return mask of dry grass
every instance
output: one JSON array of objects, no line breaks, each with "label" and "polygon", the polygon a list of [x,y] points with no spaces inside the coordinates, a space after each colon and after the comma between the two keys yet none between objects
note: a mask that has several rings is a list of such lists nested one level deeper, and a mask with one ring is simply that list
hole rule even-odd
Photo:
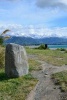
[{"label": "dry grass", "polygon": [[0,47],[0,68],[4,67],[5,61],[5,48],[1,46]]},{"label": "dry grass", "polygon": [[[26,49],[28,54],[37,55],[39,60],[44,61],[50,64],[52,64],[58,66],[67,65],[67,52],[66,51],[56,50],[44,50],[32,49],[28,48]],[[67,91],[67,71],[62,71],[64,72],[59,72],[55,74],[52,75],[52,77],[54,80],[55,84],[60,85],[61,91]]]},{"label": "dry grass", "polygon": [[36,60],[32,58],[33,59],[29,59],[28,61],[29,63],[29,71],[37,70],[35,71],[37,71],[42,69],[41,64],[41,63]]},{"label": "dry grass", "polygon": [[57,50],[44,50],[32,49],[28,48],[26,49],[28,54],[30,54],[37,55],[39,59],[39,60],[46,61],[48,63],[58,66],[67,65],[67,53],[65,52],[64,52]]}]

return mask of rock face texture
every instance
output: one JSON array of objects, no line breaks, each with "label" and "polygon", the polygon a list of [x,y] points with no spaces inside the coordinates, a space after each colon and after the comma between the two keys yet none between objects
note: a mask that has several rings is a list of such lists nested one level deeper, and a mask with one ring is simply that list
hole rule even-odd
[{"label": "rock face texture", "polygon": [[21,45],[10,43],[12,44],[7,44],[5,54],[5,72],[8,77],[18,77],[28,74],[28,68],[29,70],[28,64],[26,52],[23,46],[19,46]]}]

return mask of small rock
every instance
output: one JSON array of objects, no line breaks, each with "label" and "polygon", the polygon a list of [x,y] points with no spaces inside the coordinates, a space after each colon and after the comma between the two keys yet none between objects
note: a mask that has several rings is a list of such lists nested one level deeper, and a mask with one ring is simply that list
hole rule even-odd
[{"label": "small rock", "polygon": [[46,75],[48,75],[47,71],[45,74]]}]

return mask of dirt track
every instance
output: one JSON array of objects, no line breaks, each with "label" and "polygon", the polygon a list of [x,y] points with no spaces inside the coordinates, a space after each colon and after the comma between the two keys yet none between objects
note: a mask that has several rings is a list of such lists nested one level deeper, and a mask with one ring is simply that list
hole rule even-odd
[{"label": "dirt track", "polygon": [[[55,86],[51,78],[51,74],[65,70],[67,70],[67,66],[61,66],[63,67],[55,66],[51,65],[43,61],[39,61],[38,59],[37,59],[40,63],[41,62],[42,70],[38,71],[33,71],[32,73],[33,77],[37,78],[39,80],[37,84],[33,90],[31,91],[26,100],[67,100],[67,94],[65,94],[61,93],[60,88],[59,90],[59,86]],[[33,57],[33,59],[35,59],[37,58],[33,55],[31,55],[33,56],[29,55],[29,58]]]}]

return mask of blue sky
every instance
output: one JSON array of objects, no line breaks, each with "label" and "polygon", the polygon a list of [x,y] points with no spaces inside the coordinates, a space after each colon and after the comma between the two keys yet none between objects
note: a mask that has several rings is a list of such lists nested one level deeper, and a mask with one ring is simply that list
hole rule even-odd
[{"label": "blue sky", "polygon": [[[31,34],[35,34],[36,32],[36,35],[43,36],[49,36],[53,35],[54,36],[56,34],[58,36],[67,36],[67,32],[66,34],[67,28],[67,0],[55,0],[57,1],[53,0],[0,0],[0,28],[2,29],[3,26],[3,29],[8,28],[13,29],[11,28],[15,28],[13,33],[11,34],[20,35],[21,35],[29,33],[29,35]],[[20,31],[20,27],[17,31],[16,29],[19,27],[17,26],[21,27],[21,34]],[[62,30],[60,34],[57,29],[59,28],[59,30]],[[65,34],[64,32],[63,35],[62,34],[62,33],[64,29]],[[39,29],[39,30],[37,29],[38,27]],[[27,27],[27,31],[26,29]],[[48,31],[45,31],[46,30]],[[55,31],[57,32],[54,32]]]}]

